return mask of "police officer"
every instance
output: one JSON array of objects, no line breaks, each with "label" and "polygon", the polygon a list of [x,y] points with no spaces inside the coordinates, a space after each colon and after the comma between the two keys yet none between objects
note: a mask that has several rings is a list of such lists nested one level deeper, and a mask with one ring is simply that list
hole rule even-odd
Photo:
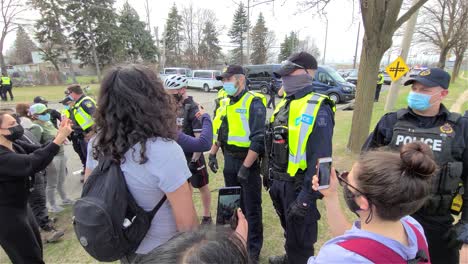
[{"label": "police officer", "polygon": [[[58,127],[57,125],[59,121],[61,121],[61,113],[54,109],[49,109],[49,111],[51,118],[50,120],[52,124],[53,124],[55,128],[59,128]],[[45,98],[40,96],[36,96],[33,100],[34,104],[40,103],[46,105],[44,106],[48,106],[48,102]]]},{"label": "police officer", "polygon": [[[367,150],[383,146],[387,146],[397,151],[402,145],[419,140],[427,144],[432,148],[435,159],[440,168],[439,172],[433,180],[432,194],[424,206],[412,216],[423,226],[429,246],[430,256],[432,263],[459,263],[459,251],[462,245],[468,243],[468,192],[464,190],[468,187],[468,120],[457,113],[451,112],[441,103],[448,94],[450,75],[446,72],[437,68],[431,68],[420,72],[417,77],[407,80],[403,85],[413,85],[407,99],[409,107],[383,116],[364,145],[363,150]],[[454,220],[450,212],[457,214],[461,212],[461,218],[457,224],[453,226]]]},{"label": "police officer", "polygon": [[285,247],[286,255],[270,257],[269,263],[306,263],[309,257],[314,255],[314,244],[317,239],[317,225],[320,215],[316,207],[316,200],[322,196],[311,189],[311,180],[316,171],[317,159],[332,156],[332,139],[334,124],[334,103],[326,96],[314,93],[312,83],[317,65],[316,59],[307,52],[300,52],[292,55],[285,61],[275,75],[282,78],[284,91],[286,95],[277,106],[267,126],[265,141],[268,161],[268,175],[270,179],[269,193],[283,228],[286,240]]},{"label": "police officer", "polygon": [[380,71],[378,74],[378,79],[376,87],[374,102],[378,102],[379,100],[381,90],[382,86],[384,83],[384,76],[382,72]]},{"label": "police officer", "polygon": [[[179,129],[185,134],[194,137],[199,137],[202,131],[202,122],[195,116],[199,110],[198,104],[194,101],[192,96],[187,96],[187,90],[188,82],[186,77],[182,75],[168,75],[164,82],[164,87],[168,93],[172,95],[177,106],[177,124]],[[203,225],[208,225],[212,223],[212,220],[210,212],[211,200],[211,194],[209,188],[209,177],[204,156],[202,152],[188,152],[183,150],[187,160],[189,169],[192,173],[190,180],[192,186],[200,190],[203,207],[203,217],[201,223]]]},{"label": "police officer", "polygon": [[216,155],[219,148],[223,148],[225,163],[223,173],[226,186],[242,186],[241,207],[249,223],[247,245],[250,257],[253,261],[258,262],[260,253],[263,243],[263,234],[261,196],[261,181],[258,157],[264,153],[264,127],[266,115],[266,100],[264,96],[246,90],[246,79],[243,68],[237,65],[230,65],[222,75],[215,78],[223,81],[223,87],[228,96],[222,100],[215,116],[213,123],[214,139],[215,143],[212,147],[209,157],[209,165],[213,172],[217,172],[218,166]]},{"label": "police officer", "polygon": [[0,80],[0,85],[1,87],[0,92],[2,99],[2,100],[7,101],[7,93],[9,93],[10,97],[10,98],[13,102],[14,97],[12,93],[12,86],[13,84],[10,78],[7,75],[3,76],[3,74]]},{"label": "police officer", "polygon": [[276,82],[275,78],[272,78],[269,85],[268,92],[270,99],[268,100],[267,107],[268,108],[270,109],[271,107],[270,108],[271,103],[273,105],[273,109],[277,106],[275,106],[276,88]]},{"label": "police officer", "polygon": [[[74,102],[74,106],[71,110],[70,120],[71,119],[75,121],[73,122],[77,125],[77,129],[73,131],[76,136],[79,143],[82,155],[85,157],[87,156],[87,144],[93,133],[92,128],[94,124],[93,115],[96,110],[96,102],[90,97],[85,95],[80,85],[76,84],[72,85],[68,86],[65,92],[68,98]],[[81,174],[80,181],[83,182],[84,180],[84,168]]]}]

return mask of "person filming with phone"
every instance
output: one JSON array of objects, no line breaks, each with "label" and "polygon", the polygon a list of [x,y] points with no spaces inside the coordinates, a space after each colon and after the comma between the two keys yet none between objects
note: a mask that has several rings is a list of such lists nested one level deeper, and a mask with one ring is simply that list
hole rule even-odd
[{"label": "person filming with phone", "polygon": [[[329,179],[321,179],[320,175],[313,177],[312,184],[314,190],[318,190],[323,194],[328,224],[332,233],[335,237],[324,244],[318,255],[309,259],[308,264],[317,263],[431,263],[426,239],[423,228],[411,215],[422,207],[429,197],[431,188],[431,181],[438,167],[433,158],[433,153],[427,145],[421,142],[415,142],[403,146],[399,153],[379,150],[362,154],[349,173],[345,172],[338,176],[332,167]],[[351,226],[340,206],[338,187],[338,182],[343,188],[343,193],[348,209],[359,217]],[[321,186],[323,180],[327,186]]]},{"label": "person filming with phone", "polygon": [[317,225],[320,215],[316,207],[316,199],[320,197],[320,193],[311,190],[311,180],[316,171],[316,163],[319,158],[332,156],[332,142],[335,106],[333,102],[326,96],[314,93],[312,83],[317,65],[316,59],[308,53],[300,52],[293,55],[282,63],[282,67],[275,73],[276,77],[281,77],[286,95],[277,106],[268,124],[265,137],[267,166],[267,171],[263,172],[265,188],[269,188],[270,196],[283,228],[286,240],[285,246],[286,254],[269,258],[269,263],[306,263],[307,259],[314,254],[314,244],[317,239],[318,229]]}]

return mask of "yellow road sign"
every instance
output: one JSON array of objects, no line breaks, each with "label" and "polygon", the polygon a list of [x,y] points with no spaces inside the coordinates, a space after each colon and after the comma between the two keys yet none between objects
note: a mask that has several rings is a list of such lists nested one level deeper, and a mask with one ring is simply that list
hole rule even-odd
[{"label": "yellow road sign", "polygon": [[397,81],[399,79],[410,70],[402,58],[399,56],[398,58],[389,65],[386,67],[386,71],[393,81]]}]

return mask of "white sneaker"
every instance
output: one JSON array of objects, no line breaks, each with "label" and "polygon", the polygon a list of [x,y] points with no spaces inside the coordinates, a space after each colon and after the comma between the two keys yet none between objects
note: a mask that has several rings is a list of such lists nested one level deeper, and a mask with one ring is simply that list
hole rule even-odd
[{"label": "white sneaker", "polygon": [[63,206],[72,205],[76,202],[75,201],[67,198],[67,199],[62,200],[62,204],[61,205]]},{"label": "white sneaker", "polygon": [[50,212],[48,213],[59,213],[63,211],[64,209],[63,207],[56,205],[55,206],[51,206],[48,211]]}]

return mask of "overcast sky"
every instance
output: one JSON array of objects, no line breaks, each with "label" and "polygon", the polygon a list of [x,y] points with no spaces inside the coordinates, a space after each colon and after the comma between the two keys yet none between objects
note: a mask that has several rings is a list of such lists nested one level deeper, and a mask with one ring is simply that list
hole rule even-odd
[{"label": "overcast sky", "polygon": [[[250,0],[252,8],[250,14],[251,24],[254,25],[261,11],[264,15],[268,29],[274,31],[276,38],[275,47],[279,47],[285,36],[292,30],[297,32],[301,40],[308,37],[316,42],[323,58],[326,27],[326,19],[317,15],[316,9],[305,11],[299,4],[303,0],[276,0],[272,3],[257,4],[267,0]],[[356,1],[353,9],[353,0],[336,0],[330,2],[326,9],[328,21],[328,35],[326,55],[326,63],[352,63],[355,49],[359,21],[361,20],[358,1]],[[175,3],[179,10],[193,2],[194,7],[214,10],[218,22],[217,26],[225,28],[220,37],[220,41],[224,52],[228,52],[233,47],[227,34],[232,24],[234,13],[241,1],[246,5],[248,0],[200,0],[193,1],[187,0],[150,0],[152,27],[158,26],[161,37],[170,7]],[[133,0],[129,3],[138,11],[141,21],[145,20],[144,0]],[[16,34],[10,33],[7,37],[4,53],[12,45]],[[119,12],[126,0],[116,0],[116,7]],[[362,25],[359,39],[358,58],[360,53],[363,31]],[[394,38],[394,43],[398,45],[400,40]],[[31,13],[30,17],[37,17],[37,14]],[[397,50],[391,58],[395,58],[398,52]],[[29,28],[31,35],[33,28]]]}]

